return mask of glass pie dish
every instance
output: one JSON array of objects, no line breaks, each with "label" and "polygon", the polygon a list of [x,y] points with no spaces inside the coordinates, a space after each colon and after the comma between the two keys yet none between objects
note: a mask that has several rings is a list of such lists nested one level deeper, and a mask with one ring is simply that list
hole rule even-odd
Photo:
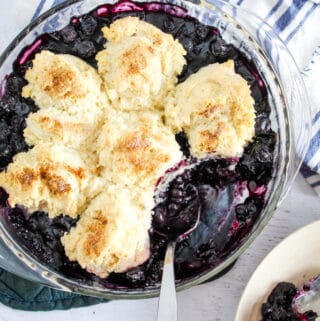
[{"label": "glass pie dish", "polygon": [[[159,1],[158,3],[168,3],[168,8],[173,5],[178,6],[187,15],[195,18],[202,23],[216,28],[220,31],[225,41],[237,48],[254,63],[265,85],[268,96],[268,102],[271,108],[270,120],[272,129],[277,134],[277,141],[275,147],[272,179],[268,184],[268,190],[265,197],[265,205],[258,218],[248,232],[218,264],[189,277],[177,281],[177,289],[181,290],[203,282],[217,275],[232,264],[245,250],[258,235],[271,217],[277,206],[288,190],[295,176],[306,151],[310,128],[309,107],[303,83],[300,74],[292,57],[284,45],[271,28],[254,15],[241,9],[222,1],[215,1],[214,5],[204,2],[200,4],[184,1]],[[97,282],[86,283],[66,276],[45,265],[30,254],[12,231],[10,224],[4,215],[0,215],[0,229],[1,237],[0,266],[25,278],[36,281],[60,290],[73,291],[83,294],[107,298],[143,298],[157,295],[159,291],[159,286],[130,288],[116,287],[103,287]],[[89,12],[98,7],[106,4],[107,0],[77,1],[67,1],[52,9],[33,22],[17,37],[0,58],[0,79],[5,79],[12,70],[12,66],[21,52],[26,47],[32,44],[31,49],[38,45],[36,39],[41,35],[59,30],[66,26],[72,17],[77,17]],[[123,11],[132,11],[131,3],[122,2]]]}]

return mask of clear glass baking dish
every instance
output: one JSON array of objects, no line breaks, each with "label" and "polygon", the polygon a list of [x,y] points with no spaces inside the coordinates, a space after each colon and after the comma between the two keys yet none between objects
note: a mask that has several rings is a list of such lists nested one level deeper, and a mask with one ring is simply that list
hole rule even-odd
[{"label": "clear glass baking dish", "polygon": [[[204,1],[198,4],[182,0],[161,0],[157,2],[174,4],[185,8],[190,16],[195,17],[203,23],[217,27],[222,33],[224,39],[228,42],[233,44],[254,61],[267,86],[272,113],[271,117],[273,130],[278,134],[278,142],[276,148],[276,160],[274,174],[274,178],[269,185],[269,191],[267,197],[267,204],[250,232],[242,241],[237,248],[216,267],[197,276],[183,281],[176,286],[178,290],[185,289],[205,281],[217,275],[233,263],[248,247],[263,229],[273,214],[282,199],[289,189],[303,159],[308,145],[310,132],[310,110],[305,88],[298,69],[291,54],[272,29],[255,15],[221,0],[214,0],[214,4]],[[6,220],[0,217],[0,266],[9,271],[23,277],[57,289],[76,292],[88,295],[112,299],[145,298],[158,295],[160,288],[127,290],[102,288],[101,286],[80,284],[46,267],[28,254],[9,231]],[[24,29],[9,46],[0,58],[0,79],[4,79],[11,71],[13,63],[22,49],[33,42],[39,35],[60,29],[69,23],[71,17],[84,14],[103,4],[117,2],[105,0],[69,0],[45,13]],[[145,0],[140,2],[153,2]]]}]

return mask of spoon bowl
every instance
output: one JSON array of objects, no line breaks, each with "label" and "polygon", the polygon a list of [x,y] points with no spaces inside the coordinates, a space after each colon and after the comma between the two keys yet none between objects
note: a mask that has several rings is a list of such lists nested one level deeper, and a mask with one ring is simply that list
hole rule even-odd
[{"label": "spoon bowl", "polygon": [[295,297],[293,301],[293,309],[298,315],[303,317],[306,313],[310,313],[312,311],[320,316],[320,275],[310,280],[299,289],[298,293]]},{"label": "spoon bowl", "polygon": [[201,209],[201,204],[198,191],[194,185],[188,184],[183,191],[179,191],[175,192],[178,193],[177,198],[184,197],[184,204],[177,203],[172,205],[172,207],[168,209],[164,207],[157,207],[157,210],[154,215],[153,220],[154,231],[158,234],[165,237],[170,241],[176,240],[175,242],[182,239],[191,233],[197,226],[199,222]]},{"label": "spoon bowl", "polygon": [[174,255],[176,242],[186,237],[199,225],[201,209],[201,203],[199,197],[198,190],[193,185],[189,184],[181,193],[185,193],[185,204],[172,208],[172,211],[164,210],[159,210],[154,217],[154,221],[156,224],[155,232],[162,236],[167,237],[168,243],[165,255],[161,285],[157,321],[177,321],[177,307],[175,283],[174,264]]}]

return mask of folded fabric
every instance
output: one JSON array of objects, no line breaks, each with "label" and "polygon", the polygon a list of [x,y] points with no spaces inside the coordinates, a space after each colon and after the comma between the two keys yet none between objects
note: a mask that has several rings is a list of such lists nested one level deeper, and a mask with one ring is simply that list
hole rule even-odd
[{"label": "folded fabric", "polygon": [[91,305],[103,302],[107,302],[107,300],[74,294],[67,292],[55,290],[44,286],[21,278],[4,270],[0,270],[0,302],[6,305],[16,309],[32,311],[38,311],[61,310]]},{"label": "folded fabric", "polygon": [[[301,172],[307,181],[313,188],[320,197],[320,131],[320,93],[318,88],[319,84],[320,70],[320,41],[318,47],[314,50],[311,61],[304,69],[302,73],[306,84],[312,109],[312,129],[311,140],[310,144],[305,160],[305,166],[303,166]],[[320,11],[320,4],[318,8],[318,11]]]}]

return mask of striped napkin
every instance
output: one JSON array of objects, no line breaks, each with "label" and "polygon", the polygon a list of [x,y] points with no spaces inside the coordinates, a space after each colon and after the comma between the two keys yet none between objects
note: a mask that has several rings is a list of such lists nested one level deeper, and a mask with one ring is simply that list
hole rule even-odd
[{"label": "striped napkin", "polygon": [[[257,14],[266,22],[273,27],[292,53],[304,78],[312,108],[312,122],[313,126],[311,143],[303,165],[300,171],[314,190],[320,197],[320,91],[318,88],[320,81],[320,0],[271,0],[263,1],[241,0],[225,0],[225,1],[242,7]],[[34,19],[50,8],[63,2],[63,0],[13,0],[8,3],[5,1],[0,1],[0,12],[6,12],[6,15],[1,17],[1,23],[4,27],[0,41],[0,50],[2,51],[19,30],[21,30],[29,21]],[[213,3],[217,0],[209,0]]]}]

